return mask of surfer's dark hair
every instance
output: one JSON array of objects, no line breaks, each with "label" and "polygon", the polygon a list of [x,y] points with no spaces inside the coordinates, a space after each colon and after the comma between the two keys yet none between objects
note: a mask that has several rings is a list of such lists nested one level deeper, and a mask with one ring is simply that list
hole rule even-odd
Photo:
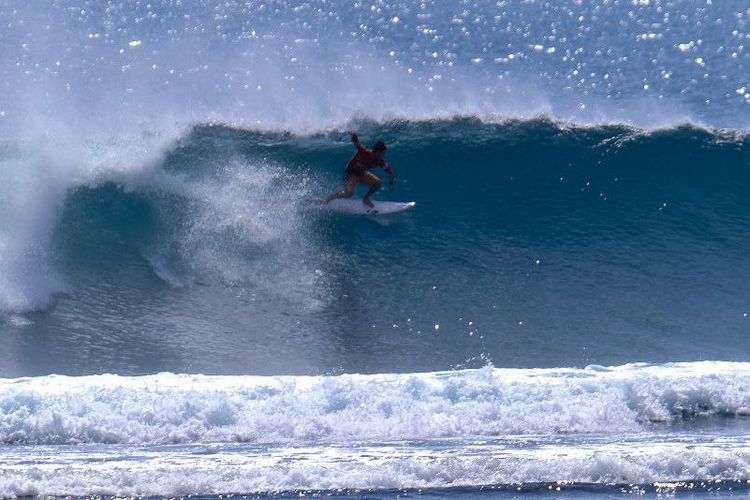
[{"label": "surfer's dark hair", "polygon": [[385,144],[382,140],[375,143],[372,150],[374,152],[384,152],[388,149],[387,148]]}]

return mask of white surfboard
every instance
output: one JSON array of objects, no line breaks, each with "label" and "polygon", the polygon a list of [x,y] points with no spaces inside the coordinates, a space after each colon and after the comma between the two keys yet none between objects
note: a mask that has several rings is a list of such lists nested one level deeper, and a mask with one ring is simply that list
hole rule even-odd
[{"label": "white surfboard", "polygon": [[401,202],[379,201],[374,201],[374,207],[370,207],[364,204],[361,199],[356,198],[340,199],[333,200],[324,206],[329,209],[336,212],[342,213],[364,215],[379,215],[392,214],[413,208],[417,204],[414,202]]}]

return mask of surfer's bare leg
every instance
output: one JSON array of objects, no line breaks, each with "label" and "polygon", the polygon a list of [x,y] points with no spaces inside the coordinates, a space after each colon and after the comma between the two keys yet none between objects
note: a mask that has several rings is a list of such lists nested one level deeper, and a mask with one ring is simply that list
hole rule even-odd
[{"label": "surfer's bare leg", "polygon": [[381,186],[381,182],[379,178],[370,172],[366,172],[365,175],[361,176],[359,182],[366,184],[370,186],[370,188],[363,198],[362,202],[370,207],[374,207],[374,205],[370,198],[373,194],[379,190]]},{"label": "surfer's bare leg", "polygon": [[326,204],[334,199],[343,198],[348,198],[353,196],[355,187],[358,181],[358,177],[354,176],[350,176],[347,180],[344,190],[342,191],[331,194],[326,197],[325,202]]}]

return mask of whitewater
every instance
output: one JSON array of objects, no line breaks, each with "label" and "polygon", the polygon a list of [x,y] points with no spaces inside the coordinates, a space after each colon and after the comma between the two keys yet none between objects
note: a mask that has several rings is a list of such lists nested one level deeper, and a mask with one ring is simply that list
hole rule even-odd
[{"label": "whitewater", "polygon": [[[750,12],[742,1],[381,1],[52,1],[38,5],[10,0],[0,8],[0,497],[346,496],[355,498],[446,497],[554,498],[747,496],[750,491],[750,293],[750,198],[750,80],[747,72]],[[377,193],[377,199],[418,203],[407,213],[376,217],[337,215],[310,201],[341,188],[341,171],[354,153],[348,132],[355,130],[367,147],[382,139],[397,175],[395,191]]]},{"label": "whitewater", "polygon": [[[657,486],[664,491],[680,490],[680,482],[701,481],[717,487],[740,488],[750,466],[746,423],[732,420],[750,415],[747,364],[701,362],[657,366],[631,365],[611,369],[593,366],[582,369],[483,369],[431,373],[290,377],[215,376],[166,374],[138,377],[103,375],[79,377],[52,376],[4,380],[2,391],[3,492],[15,495],[45,494],[142,496],[297,490],[456,488],[533,484],[625,484],[637,492],[650,483],[673,483]],[[713,418],[729,421],[718,428],[694,421]]]}]

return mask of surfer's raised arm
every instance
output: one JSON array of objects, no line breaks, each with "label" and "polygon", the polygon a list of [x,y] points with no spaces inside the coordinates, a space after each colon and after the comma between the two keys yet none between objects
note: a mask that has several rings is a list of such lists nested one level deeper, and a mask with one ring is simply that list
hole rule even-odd
[{"label": "surfer's raised arm", "polygon": [[351,140],[354,145],[359,153],[362,150],[366,150],[366,148],[360,142],[357,134],[353,132],[350,132],[351,136]]}]

